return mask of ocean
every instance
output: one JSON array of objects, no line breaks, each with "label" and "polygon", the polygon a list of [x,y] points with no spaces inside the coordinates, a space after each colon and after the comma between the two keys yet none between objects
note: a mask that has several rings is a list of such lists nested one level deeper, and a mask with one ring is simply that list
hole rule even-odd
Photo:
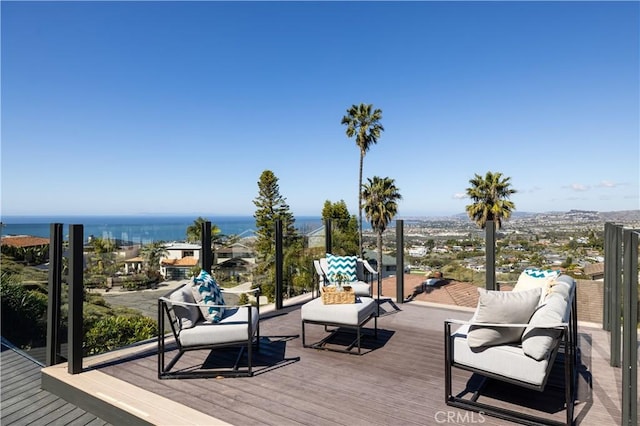
[{"label": "ocean", "polygon": [[[84,224],[84,237],[86,241],[91,236],[146,244],[156,241],[184,241],[186,237],[186,229],[198,218],[193,216],[149,216],[137,215],[135,216],[2,216],[2,223],[1,232],[2,236],[15,235],[26,235],[50,238],[50,223],[62,223],[64,227],[63,233],[65,240],[68,236],[68,224]],[[251,216],[229,216],[211,217],[203,216],[221,229],[223,235],[237,235],[241,237],[253,236],[255,232],[255,219]],[[322,226],[322,221],[320,217],[296,217],[295,227],[302,233],[310,232]]]}]

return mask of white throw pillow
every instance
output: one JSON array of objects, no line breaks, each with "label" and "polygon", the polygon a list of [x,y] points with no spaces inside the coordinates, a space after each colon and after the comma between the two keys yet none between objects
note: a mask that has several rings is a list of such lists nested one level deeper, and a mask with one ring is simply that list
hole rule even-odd
[{"label": "white throw pillow", "polygon": [[562,322],[568,307],[568,301],[564,299],[561,295],[552,295],[546,299],[545,304],[539,307],[534,313],[529,322],[530,326],[526,328],[522,336],[522,348],[524,353],[534,359],[540,361],[548,357],[556,340],[561,335],[561,330],[550,328],[535,328],[534,325],[543,325],[558,324]]},{"label": "white throw pillow", "polygon": [[535,268],[526,268],[520,275],[516,284],[513,289],[513,291],[523,291],[535,288],[542,288],[540,303],[545,297],[549,293],[551,284],[560,275],[560,271],[550,270],[546,270]]},{"label": "white throw pillow", "polygon": [[[200,316],[200,313],[197,306],[191,305],[186,305],[174,304],[173,307],[175,314],[179,320],[181,329],[191,328],[196,324]],[[195,301],[189,285],[188,283],[186,286],[176,290],[177,291],[172,292],[169,298],[171,302],[184,303],[195,303]]]},{"label": "white throw pillow", "polygon": [[474,321],[475,325],[471,325],[467,336],[467,342],[471,348],[477,348],[502,344],[520,342],[524,327],[495,327],[478,325],[477,323],[513,324],[524,324],[528,322],[539,303],[541,288],[515,292],[489,291],[485,289],[479,288],[479,299]]}]

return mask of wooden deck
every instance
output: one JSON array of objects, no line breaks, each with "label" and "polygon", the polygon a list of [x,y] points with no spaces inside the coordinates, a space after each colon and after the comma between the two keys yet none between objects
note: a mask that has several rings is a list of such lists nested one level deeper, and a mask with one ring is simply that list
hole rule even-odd
[{"label": "wooden deck", "polygon": [[25,353],[9,344],[3,340],[1,346],[0,362],[1,368],[1,394],[2,406],[0,424],[5,425],[45,425],[104,426],[109,425],[102,420],[55,395],[41,389],[41,364],[29,357]]},{"label": "wooden deck", "polygon": [[[43,386],[60,390],[68,398],[88,401],[96,414],[112,423],[166,424],[303,425],[398,425],[467,424],[505,425],[511,422],[449,407],[444,401],[443,319],[447,318],[468,319],[473,313],[468,309],[454,309],[417,302],[398,305],[398,312],[388,303],[382,306],[390,313],[378,319],[379,334],[377,340],[367,336],[363,341],[363,356],[302,348],[299,304],[270,315],[265,313],[261,322],[261,350],[257,357],[254,378],[157,380],[157,346],[153,343],[85,360],[85,372],[74,376],[67,374],[65,364],[43,369]],[[576,423],[586,425],[619,424],[621,417],[621,370],[608,366],[608,334],[600,329],[581,325],[579,330],[582,361],[579,390],[580,401],[576,407]],[[543,395],[538,392],[492,382],[479,399],[558,420],[564,417],[561,390],[549,386]],[[236,353],[200,351],[185,354],[174,368],[190,368],[204,363],[208,369],[230,362]],[[460,392],[477,379],[467,372],[454,369],[454,392]],[[309,341],[326,336],[323,327],[310,325],[306,329]]]}]

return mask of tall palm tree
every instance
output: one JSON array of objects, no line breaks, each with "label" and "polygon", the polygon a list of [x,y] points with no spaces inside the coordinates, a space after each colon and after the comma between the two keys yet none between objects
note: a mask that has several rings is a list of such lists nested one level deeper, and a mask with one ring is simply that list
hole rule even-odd
[{"label": "tall palm tree", "polygon": [[384,128],[380,122],[382,118],[382,112],[379,108],[372,111],[373,104],[362,104],[354,105],[347,110],[347,115],[343,116],[341,123],[347,126],[346,133],[347,137],[351,138],[355,136],[356,143],[360,151],[359,173],[358,194],[359,232],[359,244],[360,258],[363,254],[362,233],[362,210],[363,206],[362,199],[362,187],[363,163],[364,157],[370,146],[376,143]]},{"label": "tall palm tree", "polygon": [[484,178],[477,174],[469,182],[472,186],[466,189],[467,196],[474,202],[466,207],[466,211],[471,219],[475,221],[480,228],[484,229],[488,220],[494,221],[498,230],[502,225],[502,219],[508,219],[515,208],[515,204],[508,198],[517,191],[510,187],[510,177],[503,177],[502,173],[488,171]]},{"label": "tall palm tree", "polygon": [[395,181],[390,178],[382,178],[375,176],[372,178],[368,178],[368,182],[362,186],[362,193],[364,200],[364,210],[367,218],[370,222],[373,230],[377,232],[377,245],[378,257],[377,261],[378,275],[378,297],[381,293],[382,253],[382,236],[389,223],[397,213],[398,208],[397,201],[403,198],[395,185]]},{"label": "tall palm tree", "polygon": [[[488,290],[495,290],[495,230],[502,226],[502,219],[508,219],[515,208],[515,204],[508,198],[517,191],[510,187],[510,177],[503,177],[502,173],[488,171],[484,178],[477,174],[468,182],[472,185],[465,191],[473,203],[465,207],[470,218],[476,222],[480,228],[486,229],[486,281],[485,285]],[[487,227],[487,223],[491,223],[491,227]]]}]

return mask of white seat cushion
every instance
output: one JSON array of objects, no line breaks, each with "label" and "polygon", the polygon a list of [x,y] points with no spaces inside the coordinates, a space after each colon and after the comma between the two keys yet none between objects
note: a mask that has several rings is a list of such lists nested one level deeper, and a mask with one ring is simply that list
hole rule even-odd
[{"label": "white seat cushion", "polygon": [[317,298],[304,304],[301,309],[301,316],[302,320],[340,324],[356,326],[360,324],[374,313],[376,308],[376,304],[375,300],[369,297],[358,297],[355,304],[324,304],[321,298]]},{"label": "white seat cushion", "polygon": [[195,327],[183,330],[179,333],[179,339],[181,344],[186,347],[193,346],[217,344],[230,343],[248,341],[249,337],[248,317],[250,308],[252,319],[251,336],[253,336],[258,325],[259,317],[257,308],[240,307],[238,308],[226,308],[223,317],[218,323],[211,323],[207,321],[201,321],[197,323]]},{"label": "white seat cushion", "polygon": [[361,281],[357,281],[353,282],[347,283],[345,285],[351,286],[355,292],[356,296],[363,296],[367,297],[370,296],[370,286],[368,283]]},{"label": "white seat cushion", "polygon": [[525,355],[520,345],[503,345],[488,347],[481,351],[475,351],[469,347],[466,339],[469,326],[465,324],[453,334],[454,339],[452,344],[453,358],[455,363],[479,370],[501,375],[528,383],[539,387],[544,382],[548,362],[547,358],[539,361]]}]

